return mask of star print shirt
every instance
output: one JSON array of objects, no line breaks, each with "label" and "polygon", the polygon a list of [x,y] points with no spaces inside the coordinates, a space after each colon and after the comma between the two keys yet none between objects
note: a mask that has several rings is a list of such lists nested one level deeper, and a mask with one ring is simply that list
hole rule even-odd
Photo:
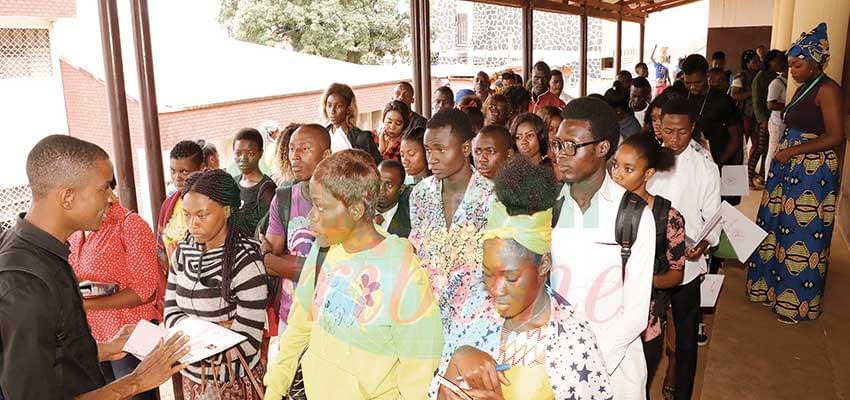
[{"label": "star print shirt", "polygon": [[[597,345],[595,337],[585,322],[574,315],[573,308],[561,297],[549,290],[551,311],[549,322],[539,330],[530,331],[523,335],[516,335],[511,341],[522,340],[522,344],[505,342],[503,332],[504,322],[491,305],[483,315],[490,317],[485,319],[492,322],[486,334],[467,344],[490,354],[498,362],[510,363],[514,374],[527,374],[518,380],[512,379],[512,386],[521,384],[523,388],[503,386],[503,392],[507,389],[507,398],[537,399],[553,398],[557,400],[603,400],[612,398],[602,355]],[[444,376],[453,372],[446,370],[451,357],[444,356],[437,372]],[[436,399],[439,383],[435,378],[432,382],[429,392],[429,399]],[[510,393],[517,393],[519,397],[511,397]],[[549,387],[541,387],[548,382]]]}]

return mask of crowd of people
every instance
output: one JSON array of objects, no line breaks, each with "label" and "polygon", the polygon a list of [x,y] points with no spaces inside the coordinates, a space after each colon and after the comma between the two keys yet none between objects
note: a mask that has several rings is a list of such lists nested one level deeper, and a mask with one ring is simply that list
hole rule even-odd
[{"label": "crowd of people", "polygon": [[[308,121],[280,128],[275,122],[238,131],[233,138],[233,167],[223,171],[216,147],[202,141],[180,141],[169,152],[171,187],[153,231],[139,215],[121,206],[110,157],[99,146],[68,136],[50,136],[38,142],[28,155],[26,169],[33,196],[32,208],[0,240],[0,399],[155,399],[158,386],[175,375],[179,397],[186,399],[646,399],[665,347],[670,358],[663,385],[663,399],[691,399],[697,367],[698,345],[705,342],[700,306],[700,278],[723,263],[712,254],[722,238],[718,228],[697,243],[695,239],[725,200],[735,204],[741,199],[721,197],[720,172],[724,165],[743,165],[748,140],[752,187],[765,190],[757,222],[769,235],[748,260],[747,297],[771,308],[785,324],[814,319],[821,313],[838,184],[836,148],[844,136],[839,85],[822,72],[829,55],[824,23],[783,51],[744,51],[738,75],[725,70],[725,54],[688,55],[674,79],[661,61],[651,82],[646,63],[620,73],[609,91],[575,99],[563,94],[563,73],[536,62],[526,86],[517,74],[502,74],[496,87],[484,71],[475,75],[471,89],[438,88],[433,95],[433,116],[429,119],[413,111],[414,88],[399,81],[374,133],[357,127],[357,98],[350,86],[334,82],[321,97],[323,124]],[[170,328],[187,319],[209,320],[246,338],[232,349],[206,360],[183,365],[190,338],[176,333],[141,360],[123,351],[136,323],[146,320]],[[84,298],[77,287],[80,280],[118,284],[115,294]],[[788,69],[800,87],[786,106],[785,86]],[[270,342],[280,346],[270,358]]]}]

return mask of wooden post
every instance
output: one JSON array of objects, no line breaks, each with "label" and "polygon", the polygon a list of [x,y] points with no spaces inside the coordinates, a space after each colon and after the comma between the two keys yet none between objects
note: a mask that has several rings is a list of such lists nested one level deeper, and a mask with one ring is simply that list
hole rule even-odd
[{"label": "wooden post", "polygon": [[640,62],[644,62],[645,44],[645,24],[643,21],[640,25],[640,39],[639,50],[640,54],[639,55],[639,60]]},{"label": "wooden post", "polygon": [[420,29],[420,48],[421,88],[417,96],[421,99],[421,109],[420,113],[426,118],[430,118],[431,114],[431,79],[430,56],[430,4],[429,0],[418,0],[419,5]]},{"label": "wooden post", "polygon": [[[420,29],[419,4],[419,0],[409,0],[410,8],[411,51],[412,70],[413,70],[412,84],[416,93],[422,93],[422,87],[421,60],[420,58],[421,54],[419,38],[420,34],[419,27]],[[414,96],[414,109],[421,113],[423,108],[421,96]]]},{"label": "wooden post", "polygon": [[140,91],[140,101],[142,116],[142,123],[144,134],[149,194],[152,216],[152,221],[158,221],[161,204],[165,198],[165,188],[156,95],[149,23],[148,0],[132,0],[133,17],[132,21],[134,36],[137,71],[139,80]]},{"label": "wooden post", "polygon": [[622,58],[623,26],[622,9],[618,12],[617,25],[616,51],[615,68],[615,73],[619,73],[622,69]]},{"label": "wooden post", "polygon": [[580,72],[581,76],[580,83],[580,96],[587,96],[587,86],[588,56],[588,17],[586,5],[582,5],[582,13],[580,23]]},{"label": "wooden post", "polygon": [[522,9],[521,33],[522,37],[523,67],[523,72],[524,82],[529,83],[532,77],[533,55],[533,11],[530,2],[526,2]]},{"label": "wooden post", "polygon": [[116,0],[99,0],[98,5],[103,57],[105,72],[105,82],[110,124],[112,134],[115,163],[120,203],[124,207],[133,211],[138,210],[133,169],[132,150],[128,118],[121,49],[118,13]]}]

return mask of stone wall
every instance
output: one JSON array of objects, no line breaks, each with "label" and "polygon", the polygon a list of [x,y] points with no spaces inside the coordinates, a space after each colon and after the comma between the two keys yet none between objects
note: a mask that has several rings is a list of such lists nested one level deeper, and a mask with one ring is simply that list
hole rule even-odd
[{"label": "stone wall", "polygon": [[[499,68],[505,66],[520,66],[522,62],[521,41],[521,10],[517,8],[478,3],[470,3],[458,0],[431,0],[432,61],[436,64],[470,64],[478,68]],[[533,24],[534,60],[544,59],[554,66],[567,67],[574,71],[579,71],[580,37],[580,18],[576,16],[535,11]],[[598,56],[602,47],[602,21],[591,17],[588,23],[588,51],[591,56],[588,66],[588,74],[591,79],[600,77],[601,60]],[[471,25],[468,46],[464,48],[457,47],[457,14],[469,12],[467,23]],[[579,73],[573,73],[568,78],[571,85],[578,85]]]}]

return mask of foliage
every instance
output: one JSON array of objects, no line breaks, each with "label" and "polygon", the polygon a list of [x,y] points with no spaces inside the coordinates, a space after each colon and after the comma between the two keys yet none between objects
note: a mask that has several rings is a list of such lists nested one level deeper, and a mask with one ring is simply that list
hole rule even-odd
[{"label": "foliage", "polygon": [[406,12],[401,11],[397,0],[221,0],[219,20],[234,38],[265,45],[285,47],[301,52],[361,64],[376,64],[409,60],[409,18]]}]

